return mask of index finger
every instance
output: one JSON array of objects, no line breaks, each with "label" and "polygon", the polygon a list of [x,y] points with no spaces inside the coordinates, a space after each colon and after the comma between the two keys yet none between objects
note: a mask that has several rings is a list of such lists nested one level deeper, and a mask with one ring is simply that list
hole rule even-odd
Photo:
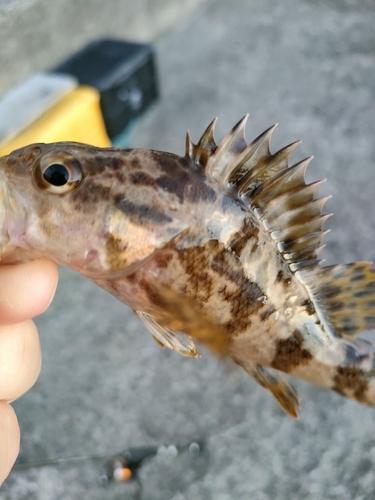
[{"label": "index finger", "polygon": [[1,444],[0,451],[0,486],[9,473],[15,461],[19,451],[20,433],[18,425],[17,418],[13,409],[10,405],[3,401],[0,401],[0,440]]},{"label": "index finger", "polygon": [[27,263],[0,265],[0,324],[4,325],[18,323],[22,322],[40,314],[47,308],[52,300],[56,288],[58,276],[56,264],[50,260],[45,258],[41,258]]}]

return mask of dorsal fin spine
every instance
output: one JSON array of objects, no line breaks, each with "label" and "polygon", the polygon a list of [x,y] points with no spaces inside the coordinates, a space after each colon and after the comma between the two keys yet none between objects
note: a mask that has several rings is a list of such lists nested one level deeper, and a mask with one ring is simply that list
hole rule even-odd
[{"label": "dorsal fin spine", "polygon": [[288,192],[297,187],[304,185],[303,181],[307,167],[313,157],[309,157],[280,172],[274,177],[266,181],[260,186],[257,189],[251,196],[251,200],[252,206],[256,206],[259,207],[275,198],[277,193],[281,194],[281,192]]},{"label": "dorsal fin spine", "polygon": [[189,158],[197,167],[205,168],[209,159],[213,154],[217,148],[214,138],[214,131],[217,120],[216,117],[209,125],[204,132],[201,137],[199,141],[196,145],[192,143],[189,132],[187,132],[186,145],[186,150],[185,157]]},{"label": "dorsal fin spine", "polygon": [[320,232],[311,233],[295,240],[291,241],[283,241],[278,243],[278,248],[281,253],[297,252],[309,246],[316,244],[321,241],[322,236],[325,236],[331,230],[326,230],[322,232],[318,231]]},{"label": "dorsal fin spine", "polygon": [[287,261],[291,261],[293,262],[297,260],[303,260],[307,259],[311,260],[311,258],[316,258],[319,253],[325,246],[324,244],[320,245],[321,244],[317,244],[303,249],[302,250],[289,253],[286,252],[282,254]]},{"label": "dorsal fin spine", "polygon": [[[293,151],[300,142],[300,140],[285,147],[273,155],[266,157],[263,161],[259,160],[256,166],[246,173],[237,183],[237,187],[239,195],[247,194],[249,191],[253,190],[271,177],[271,175],[267,178],[263,179],[263,175],[268,171],[272,172],[275,168],[274,174],[272,177],[288,167],[288,161]],[[255,187],[251,187],[252,183]]]},{"label": "dorsal fin spine", "polygon": [[275,214],[278,212],[284,212],[288,210],[292,210],[308,203],[315,199],[314,196],[317,189],[322,184],[321,180],[308,185],[300,186],[289,191],[283,192],[279,195],[266,202],[261,208],[264,217],[268,219],[272,217],[275,218]]},{"label": "dorsal fin spine", "polygon": [[312,220],[308,223],[301,224],[297,226],[291,228],[287,228],[283,231],[279,231],[276,237],[274,236],[278,241],[287,240],[293,240],[298,238],[302,236],[306,236],[312,233],[320,232],[323,224],[333,214],[326,214]]},{"label": "dorsal fin spine", "polygon": [[304,221],[300,221],[301,217],[303,219],[308,218],[308,216],[315,218],[320,215],[323,207],[326,202],[331,196],[326,196],[328,197],[315,199],[307,203],[278,215],[275,218],[269,217],[266,218],[267,222],[271,229],[276,227],[280,227],[284,225],[296,225]]},{"label": "dorsal fin spine", "polygon": [[194,149],[194,146],[191,140],[190,133],[191,132],[187,131],[186,136],[186,146],[185,157],[189,159],[195,163],[194,161],[194,157],[193,153]]},{"label": "dorsal fin spine", "polygon": [[270,153],[269,147],[272,134],[277,125],[277,123],[264,132],[248,145],[223,169],[223,182],[234,184],[247,172],[251,170],[256,165],[260,158],[267,157]]},{"label": "dorsal fin spine", "polygon": [[207,128],[196,146],[187,135],[186,155],[209,177],[220,183],[227,195],[233,197],[246,209],[252,210],[268,232],[293,272],[304,269],[314,269],[320,264],[316,257],[322,248],[321,239],[328,231],[322,231],[322,226],[331,214],[321,215],[322,209],[329,197],[315,199],[316,191],[323,181],[317,181],[307,185],[305,181],[305,173],[312,156],[289,167],[290,156],[300,141],[294,142],[271,155],[269,146],[271,137],[276,125],[271,127],[247,146],[244,132],[248,116],[246,114],[232,129],[217,146],[214,139],[214,130],[216,118]]},{"label": "dorsal fin spine", "polygon": [[[221,179],[222,172],[226,164],[230,163],[230,157],[233,156],[235,157],[246,148],[246,144],[244,132],[248,116],[246,114],[231,130],[220,143],[215,151],[215,155],[210,158],[215,160],[213,161],[208,161],[206,167],[206,174],[212,177],[216,177],[217,170]],[[222,163],[224,167],[220,169]]]}]

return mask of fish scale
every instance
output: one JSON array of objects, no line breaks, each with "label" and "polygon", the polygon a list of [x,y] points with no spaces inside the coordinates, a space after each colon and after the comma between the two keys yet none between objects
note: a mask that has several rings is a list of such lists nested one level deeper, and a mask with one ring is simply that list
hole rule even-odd
[{"label": "fish scale", "polygon": [[1,259],[3,263],[15,263],[45,256],[86,276],[130,307],[159,344],[191,357],[199,356],[195,342],[204,344],[220,355],[230,357],[241,366],[263,387],[271,392],[284,410],[293,417],[298,415],[299,403],[297,394],[284,373],[333,390],[364,403],[375,404],[374,345],[358,336],[361,332],[375,327],[375,271],[371,264],[363,262],[326,267],[318,259],[324,235],[323,224],[330,214],[321,214],[327,198],[316,198],[316,192],[323,181],[305,184],[305,173],[311,157],[289,167],[289,159],[298,142],[271,154],[269,142],[275,126],[271,127],[249,144],[245,140],[246,115],[217,145],[214,138],[215,118],[195,145],[187,134],[185,156],[140,149],[97,148],[77,143],[34,144],[0,158],[1,197],[0,210]]}]

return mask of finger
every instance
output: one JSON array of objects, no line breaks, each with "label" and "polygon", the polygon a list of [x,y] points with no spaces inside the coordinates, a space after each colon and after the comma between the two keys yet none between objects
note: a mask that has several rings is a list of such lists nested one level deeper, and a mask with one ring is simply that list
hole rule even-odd
[{"label": "finger", "polygon": [[20,433],[17,418],[13,409],[9,404],[3,401],[0,401],[0,444],[1,442],[0,451],[0,486],[8,475],[17,457],[19,451],[20,437]]},{"label": "finger", "polygon": [[39,374],[41,366],[41,354],[38,333],[36,327],[32,321],[28,321],[14,325],[0,326],[0,400],[11,401],[19,397],[33,386]]},{"label": "finger", "polygon": [[0,324],[7,324],[18,323],[42,313],[49,305],[53,297],[56,288],[58,275],[56,264],[48,259],[42,258],[34,261],[20,264],[0,266]]}]

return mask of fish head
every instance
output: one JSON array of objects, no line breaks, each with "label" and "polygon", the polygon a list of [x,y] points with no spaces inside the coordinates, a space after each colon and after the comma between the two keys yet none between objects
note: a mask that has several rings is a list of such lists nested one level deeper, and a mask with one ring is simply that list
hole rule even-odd
[{"label": "fish head", "polygon": [[[112,148],[103,149],[76,143],[56,143],[52,144],[35,144],[20,149],[0,158],[0,241],[1,261],[7,263],[29,260],[43,256],[50,258],[59,264],[68,266],[91,278],[114,277],[130,274],[147,259],[188,226],[187,218],[181,216],[181,199],[162,182],[161,161],[157,153],[144,150],[123,150]],[[169,164],[180,159],[174,155],[168,155]]]}]

